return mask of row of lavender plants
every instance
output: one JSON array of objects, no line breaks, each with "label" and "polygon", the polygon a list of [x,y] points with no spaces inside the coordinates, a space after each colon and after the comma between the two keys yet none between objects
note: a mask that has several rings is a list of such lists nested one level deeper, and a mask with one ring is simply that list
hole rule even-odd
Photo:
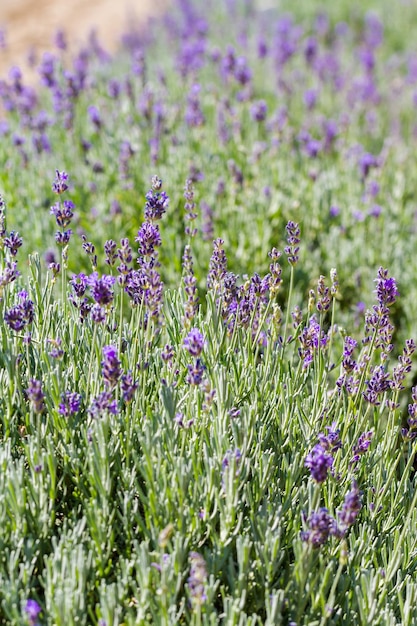
[{"label": "row of lavender plants", "polygon": [[[417,618],[416,452],[417,414],[413,331],[417,303],[411,278],[415,269],[414,108],[417,98],[417,57],[375,13],[353,12],[346,6],[302,20],[251,2],[179,2],[145,30],[129,30],[118,53],[110,57],[95,36],[77,55],[68,51],[64,32],[56,34],[56,51],[30,61],[42,81],[37,87],[16,67],[0,85],[3,106],[0,184],[0,305],[2,321],[0,359],[0,613],[2,623],[39,625],[206,624],[245,625],[414,624]],[[393,11],[392,24],[417,18],[412,4]]]}]

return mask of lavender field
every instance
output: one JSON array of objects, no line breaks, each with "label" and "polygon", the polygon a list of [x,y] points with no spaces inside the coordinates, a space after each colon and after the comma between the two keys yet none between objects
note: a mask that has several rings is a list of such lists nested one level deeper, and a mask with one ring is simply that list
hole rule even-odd
[{"label": "lavender field", "polygon": [[279,9],[260,0],[177,0],[166,14],[126,33],[116,54],[93,35],[76,55],[68,51],[65,31],[56,32],[54,49],[32,64],[36,85],[16,66],[0,82],[0,316],[0,624],[36,626],[182,624],[240,626],[417,625],[417,369],[416,365],[417,315],[417,7],[411,2],[318,3],[282,1]]}]

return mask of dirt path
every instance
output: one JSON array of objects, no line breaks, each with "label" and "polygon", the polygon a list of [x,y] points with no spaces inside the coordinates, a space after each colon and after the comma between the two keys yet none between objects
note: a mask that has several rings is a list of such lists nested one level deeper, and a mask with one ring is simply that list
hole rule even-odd
[{"label": "dirt path", "polygon": [[5,48],[3,48],[0,35],[0,75],[4,75],[12,65],[25,66],[29,50],[34,49],[38,56],[44,51],[53,47],[54,35],[59,28],[67,34],[69,42],[75,46],[86,38],[93,28],[97,30],[99,37],[105,48],[111,50],[125,27],[134,19],[143,20],[150,16],[155,15],[168,5],[169,0],[0,0],[0,27],[5,33]]}]

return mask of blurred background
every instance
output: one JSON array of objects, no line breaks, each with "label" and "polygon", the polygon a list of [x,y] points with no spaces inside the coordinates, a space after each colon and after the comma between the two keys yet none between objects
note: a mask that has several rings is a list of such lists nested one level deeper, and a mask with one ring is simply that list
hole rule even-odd
[{"label": "blurred background", "polygon": [[55,35],[58,30],[64,31],[71,47],[75,47],[86,39],[90,32],[95,29],[104,47],[109,50],[114,49],[121,34],[128,24],[132,25],[132,20],[141,21],[152,15],[156,15],[168,4],[168,0],[0,0],[0,76],[4,76],[12,65],[26,66],[29,55],[39,57],[44,51],[53,48]]}]

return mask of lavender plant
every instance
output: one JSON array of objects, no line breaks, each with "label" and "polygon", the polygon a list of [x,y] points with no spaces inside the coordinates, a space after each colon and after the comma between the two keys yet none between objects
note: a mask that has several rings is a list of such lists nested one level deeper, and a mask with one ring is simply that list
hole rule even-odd
[{"label": "lavender plant", "polygon": [[[12,624],[300,624],[414,624],[416,619],[416,405],[414,312],[414,155],[410,139],[416,72],[414,54],[396,45],[392,25],[373,13],[360,13],[348,25],[349,7],[342,2],[326,15],[268,13],[251,2],[201,3],[185,0],[142,33],[128,32],[119,51],[112,59],[94,36],[74,58],[67,57],[63,37],[38,66],[42,87],[28,86],[17,67],[0,85],[5,117],[0,127],[8,165],[0,173],[0,307],[2,318],[0,350],[0,541],[0,621]],[[405,16],[393,7],[393,23],[405,23]]]}]

